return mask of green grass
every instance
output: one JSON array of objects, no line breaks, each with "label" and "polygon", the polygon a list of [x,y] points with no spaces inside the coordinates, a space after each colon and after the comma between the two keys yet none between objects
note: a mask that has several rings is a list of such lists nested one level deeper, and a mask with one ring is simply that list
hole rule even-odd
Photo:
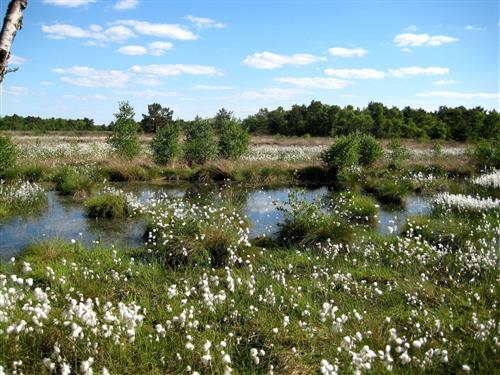
[{"label": "green grass", "polygon": [[87,216],[91,218],[126,218],[131,212],[131,211],[126,198],[123,194],[106,193],[88,198],[84,203]]}]

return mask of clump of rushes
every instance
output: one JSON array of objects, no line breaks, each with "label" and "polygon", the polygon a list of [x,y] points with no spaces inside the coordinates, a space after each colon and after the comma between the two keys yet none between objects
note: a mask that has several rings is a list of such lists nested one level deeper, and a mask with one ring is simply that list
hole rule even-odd
[{"label": "clump of rushes", "polygon": [[181,199],[175,199],[163,197],[143,210],[149,217],[149,223],[144,236],[148,252],[152,253],[158,256],[162,263],[170,266],[189,265],[209,265],[213,267],[222,267],[241,261],[238,254],[244,247],[250,246],[248,235],[249,231],[247,222],[236,210],[214,204],[200,205],[189,203]]},{"label": "clump of rushes", "polygon": [[128,216],[134,211],[129,196],[118,190],[112,191],[108,190],[102,194],[88,198],[84,204],[87,216],[91,218],[124,218]]},{"label": "clump of rushes", "polygon": [[94,184],[93,180],[85,171],[81,171],[75,167],[65,167],[59,171],[56,175],[54,179],[56,183],[56,189],[60,194],[65,195],[85,196],[90,193]]},{"label": "clump of rushes", "polygon": [[406,188],[402,184],[395,181],[390,180],[376,179],[368,179],[365,183],[364,187],[366,191],[374,195],[377,200],[382,204],[397,205],[404,205],[404,198],[406,194]]},{"label": "clump of rushes", "polygon": [[309,202],[297,194],[291,194],[286,205],[277,208],[283,212],[284,217],[282,222],[278,224],[278,240],[287,245],[294,245],[305,246],[320,243],[324,243],[330,240],[336,243],[347,242],[351,239],[352,235],[351,226],[346,219],[335,210],[326,210],[319,201]]},{"label": "clump of rushes", "polygon": [[15,214],[27,214],[38,210],[47,204],[47,198],[43,189],[41,186],[35,183],[25,182],[17,182],[10,184],[6,184],[4,181],[0,180],[0,218],[9,216]]}]

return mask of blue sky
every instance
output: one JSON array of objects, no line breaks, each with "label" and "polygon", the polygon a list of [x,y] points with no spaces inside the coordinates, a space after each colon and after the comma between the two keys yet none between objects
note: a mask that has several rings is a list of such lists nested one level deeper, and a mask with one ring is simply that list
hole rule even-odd
[{"label": "blue sky", "polygon": [[[158,102],[175,110],[174,116],[189,119],[196,115],[211,116],[221,107],[233,110],[238,117],[245,117],[263,107],[272,108],[317,100],[330,104],[364,106],[370,101],[381,101],[387,105],[421,107],[434,110],[441,105],[474,107],[480,105],[489,109],[499,109],[499,32],[499,1],[240,1],[84,0],[30,0],[24,19],[24,28],[17,34],[12,51],[11,65],[20,67],[18,72],[7,75],[3,84],[2,113],[56,117],[91,117],[98,123],[107,123],[112,120],[119,100],[129,100],[136,110],[137,118],[146,111],[147,103]],[[1,0],[3,15],[8,0]]]}]

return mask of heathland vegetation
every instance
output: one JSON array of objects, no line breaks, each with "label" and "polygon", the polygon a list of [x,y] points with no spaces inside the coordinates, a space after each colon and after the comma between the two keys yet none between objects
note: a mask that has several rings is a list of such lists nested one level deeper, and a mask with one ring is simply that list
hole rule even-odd
[{"label": "heathland vegetation", "polygon": [[[266,144],[251,134],[248,119],[242,122],[223,109],[213,118],[184,122],[172,120],[172,110],[154,104],[139,124],[134,121],[134,109],[125,101],[120,104],[110,131],[97,136],[0,134],[0,236],[6,222],[33,219],[50,208],[50,197],[57,196],[82,209],[85,225],[125,225],[131,221],[140,231],[134,248],[117,242],[85,241],[84,234],[65,234],[61,224],[60,238],[40,238],[0,264],[0,373],[73,374],[313,374],[337,375],[342,373],[405,374],[494,373],[498,360],[498,338],[500,202],[499,144],[493,135],[474,143],[402,140],[403,133],[392,133],[389,140],[377,139],[383,134],[362,127],[340,132],[328,130],[329,139],[269,137]],[[288,197],[262,206],[256,202],[242,203],[241,187],[260,189],[272,185],[286,186]],[[160,192],[141,197],[126,190],[133,183],[150,183],[161,187],[210,186],[215,193],[203,196],[196,188],[178,196]],[[251,236],[252,222],[243,207],[266,213],[276,210],[276,230],[268,235]],[[380,231],[381,210],[406,213],[399,225],[395,217]],[[417,197],[428,202],[429,210],[404,211],[409,200]],[[310,200],[303,187],[322,185],[327,193]],[[466,140],[475,140],[473,125],[466,121]],[[22,225],[14,230],[6,239],[22,234]],[[490,121],[495,112],[484,112],[483,121]],[[141,137],[141,131],[154,133],[152,138]]]}]

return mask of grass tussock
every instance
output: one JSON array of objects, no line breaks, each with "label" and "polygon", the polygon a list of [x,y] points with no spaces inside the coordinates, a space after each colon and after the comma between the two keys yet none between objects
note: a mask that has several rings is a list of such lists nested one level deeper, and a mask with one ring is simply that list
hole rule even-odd
[{"label": "grass tussock", "polygon": [[84,204],[87,216],[91,218],[124,218],[130,215],[131,211],[126,196],[122,194],[104,193],[87,199]]}]

